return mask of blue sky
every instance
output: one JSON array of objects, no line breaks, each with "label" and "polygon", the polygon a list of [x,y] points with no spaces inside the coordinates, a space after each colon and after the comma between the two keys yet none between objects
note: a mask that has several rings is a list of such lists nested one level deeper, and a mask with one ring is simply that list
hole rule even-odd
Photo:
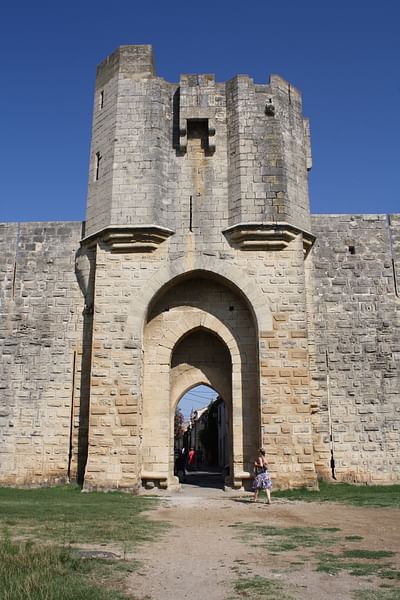
[{"label": "blue sky", "polygon": [[0,20],[1,79],[0,110],[1,134],[0,221],[59,220],[84,220],[93,90],[96,65],[121,44],[153,43],[158,74],[171,81],[177,81],[181,72],[214,72],[220,82],[238,73],[248,73],[259,83],[266,83],[270,73],[278,73],[302,90],[305,114],[310,117],[314,166],[310,178],[311,212],[352,213],[399,212],[400,164],[400,33],[400,3],[396,0],[369,1],[271,0],[205,0],[201,2],[153,0],[149,2],[120,0],[115,3],[88,0],[62,2],[17,0],[3,3]]},{"label": "blue sky", "polygon": [[186,420],[190,419],[191,409],[198,410],[208,406],[211,400],[217,398],[218,394],[211,388],[207,386],[203,385],[198,385],[190,390],[183,396],[178,404],[178,406],[181,410]]}]

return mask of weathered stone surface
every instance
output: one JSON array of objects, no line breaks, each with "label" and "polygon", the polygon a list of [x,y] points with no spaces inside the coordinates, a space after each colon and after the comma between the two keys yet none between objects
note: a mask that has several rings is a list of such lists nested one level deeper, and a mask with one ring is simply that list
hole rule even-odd
[{"label": "weathered stone surface", "polygon": [[[311,371],[316,397],[313,419],[315,426],[315,443],[319,444],[324,438],[327,444],[331,434],[337,476],[342,480],[364,482],[399,481],[399,445],[391,443],[400,429],[400,356],[398,352],[400,329],[400,304],[396,282],[396,268],[400,259],[398,243],[400,230],[398,216],[388,218],[384,215],[318,215],[312,217],[312,229],[318,238],[309,263],[310,304],[310,333],[313,341]],[[320,460],[316,449],[316,464],[321,473],[326,473],[325,453]]]},{"label": "weathered stone surface", "polygon": [[76,478],[88,488],[121,489],[173,485],[173,413],[185,391],[202,382],[215,388],[224,399],[229,417],[230,483],[236,488],[251,479],[253,458],[260,444],[266,448],[275,487],[316,486],[317,476],[331,478],[332,458],[338,480],[388,483],[399,480],[400,246],[400,216],[364,215],[309,216],[307,172],[311,166],[308,122],[302,115],[300,93],[277,75],[267,84],[256,84],[246,75],[219,84],[212,75],[183,75],[177,85],[156,76],[150,46],[123,46],[102,63],[97,71],[86,226],[77,223],[0,224],[1,272],[0,483],[28,485]]},{"label": "weathered stone surface", "polygon": [[66,480],[69,460],[72,403],[78,396],[79,348],[82,338],[82,297],[74,273],[75,256],[81,236],[81,223],[13,223],[0,225],[1,265],[2,272],[0,334],[0,379],[2,383],[0,413],[7,418],[0,421],[0,479],[9,483],[27,484]]}]

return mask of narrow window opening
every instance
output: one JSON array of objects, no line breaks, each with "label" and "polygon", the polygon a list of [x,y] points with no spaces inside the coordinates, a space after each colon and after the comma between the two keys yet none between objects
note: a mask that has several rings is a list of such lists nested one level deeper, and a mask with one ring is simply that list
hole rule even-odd
[{"label": "narrow window opening", "polygon": [[15,296],[16,282],[16,278],[17,264],[15,260],[14,262],[13,274],[12,283],[12,297],[14,300]]},{"label": "narrow window opening", "polygon": [[388,249],[391,260],[393,276],[394,288],[395,295],[398,299],[400,296],[400,291],[395,262],[393,250],[392,227],[391,218],[389,214],[386,217],[388,233]]},{"label": "narrow window opening", "polygon": [[349,252],[351,255],[355,255],[356,251],[355,253],[355,246],[351,245],[348,248]]},{"label": "narrow window opening", "polygon": [[392,257],[392,267],[394,284],[394,288],[396,297],[399,297],[399,289],[397,279],[395,263],[394,259]]},{"label": "narrow window opening", "polygon": [[205,153],[209,153],[209,134],[208,119],[187,119],[187,136],[188,140],[199,140],[202,149]]},{"label": "narrow window opening", "polygon": [[101,91],[99,97],[99,107],[101,110],[104,106],[104,91]]},{"label": "narrow window opening", "polygon": [[208,119],[187,119],[187,135],[189,139],[195,139],[202,138],[208,136]]},{"label": "narrow window opening", "polygon": [[97,152],[95,156],[96,156],[95,173],[95,181],[98,181],[100,176],[100,165],[102,158],[102,156],[100,152]]},{"label": "narrow window opening", "polygon": [[17,271],[17,267],[19,252],[20,229],[20,224],[18,223],[17,227],[17,231],[15,247],[15,258],[13,271],[12,284],[12,296],[13,300],[15,298],[16,286]]},{"label": "narrow window opening", "polygon": [[193,198],[191,194],[189,202],[189,229],[192,233],[193,229],[193,221],[192,223],[193,217]]}]

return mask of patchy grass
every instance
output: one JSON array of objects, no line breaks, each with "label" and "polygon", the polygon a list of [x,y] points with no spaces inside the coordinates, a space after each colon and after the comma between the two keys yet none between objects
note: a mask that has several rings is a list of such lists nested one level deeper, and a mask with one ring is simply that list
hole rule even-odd
[{"label": "patchy grass", "polygon": [[[115,575],[113,561],[97,559],[81,559],[69,548],[65,547],[45,546],[38,546],[31,542],[24,542],[14,543],[6,538],[0,544],[0,587],[2,600],[72,600],[119,600],[125,597],[121,594],[123,577]],[[124,570],[132,571],[133,567],[128,563],[124,563]]]},{"label": "patchy grass", "polygon": [[[380,576],[386,579],[388,579],[396,581],[400,581],[400,571],[392,568],[387,568],[383,567],[380,572]],[[399,598],[400,596],[400,591],[399,593]]]},{"label": "patchy grass", "polygon": [[69,545],[77,546],[81,543],[104,546],[115,544],[121,548],[124,558],[128,551],[138,547],[142,542],[158,539],[168,524],[150,521],[144,512],[158,505],[158,499],[119,493],[83,493],[75,486],[58,487],[24,490],[6,488],[0,489],[0,527],[6,532],[0,546],[0,600],[118,600],[126,597],[123,593],[125,577],[139,566],[138,561],[92,557],[90,551],[80,552]]},{"label": "patchy grass", "polygon": [[234,589],[236,595],[230,598],[229,600],[235,600],[239,598],[247,598],[250,600],[295,600],[295,596],[291,595],[290,590],[290,586],[261,577],[255,577],[242,579],[235,584]]},{"label": "patchy grass", "polygon": [[237,525],[240,531],[242,539],[247,542],[255,542],[255,540],[261,540],[256,544],[262,546],[271,553],[276,553],[294,550],[301,548],[314,548],[316,545],[325,546],[334,544],[338,542],[338,538],[331,535],[341,530],[337,528],[331,528],[297,527],[283,528],[264,525],[257,523],[252,524],[243,524]]},{"label": "patchy grass", "polygon": [[398,600],[400,596],[399,595],[399,589],[395,590],[359,590],[354,592],[353,595],[354,600]]},{"label": "patchy grass", "polygon": [[[379,562],[381,559],[394,556],[395,553],[387,551],[372,551],[360,549],[362,550],[346,550],[339,554],[326,553],[317,555],[318,561],[317,571],[324,572],[334,575],[342,571],[347,571],[350,575],[359,576],[369,576],[373,575],[385,579],[399,579],[400,571],[392,568],[390,564]],[[353,559],[359,559],[358,561]]]},{"label": "patchy grass", "polygon": [[26,490],[4,488],[0,489],[0,526],[12,532],[12,537],[27,537],[37,540],[56,540],[59,545],[83,543],[106,543],[115,542],[123,543],[125,548],[131,548],[142,542],[157,538],[166,525],[158,522],[152,522],[142,513],[156,506],[158,501],[153,498],[135,496],[116,492],[108,493],[92,492],[83,494],[76,485]]},{"label": "patchy grass", "polygon": [[[301,567],[304,562],[314,566],[317,571],[336,575],[342,570],[353,576],[375,576],[383,580],[399,581],[400,577],[400,571],[394,568],[387,560],[395,556],[395,552],[384,550],[354,549],[346,549],[339,553],[331,552],[326,552],[325,547],[340,544],[343,538],[336,534],[341,530],[337,528],[293,527],[286,528],[263,525],[259,523],[245,524],[236,524],[243,541],[266,549],[271,555],[292,551],[301,551],[302,561],[290,561],[290,569]],[[352,536],[356,538],[361,536]]]},{"label": "patchy grass", "polygon": [[281,498],[285,498],[289,500],[298,500],[310,502],[340,502],[346,504],[358,506],[389,507],[400,508],[400,485],[383,486],[355,485],[340,483],[330,483],[321,481],[319,485],[319,491],[312,491],[305,489],[301,489],[281,491],[274,492],[274,497]]},{"label": "patchy grass", "polygon": [[341,553],[341,557],[346,558],[351,558],[368,559],[372,560],[384,558],[391,557],[395,556],[395,552],[383,550],[376,550],[354,549],[346,550]]}]

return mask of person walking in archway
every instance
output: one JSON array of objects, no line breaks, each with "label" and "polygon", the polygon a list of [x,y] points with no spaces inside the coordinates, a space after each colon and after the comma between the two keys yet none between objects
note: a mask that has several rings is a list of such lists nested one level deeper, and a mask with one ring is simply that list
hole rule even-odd
[{"label": "person walking in archway", "polygon": [[195,448],[190,448],[190,450],[188,456],[188,460],[189,468],[193,469],[195,465],[196,453],[194,449]]},{"label": "person walking in archway", "polygon": [[267,496],[267,500],[268,504],[271,504],[271,496],[272,482],[269,473],[268,469],[268,465],[265,456],[265,450],[260,448],[258,457],[254,464],[254,471],[255,477],[253,485],[254,492],[254,496],[253,501],[257,503],[258,496],[261,489],[265,490]]},{"label": "person walking in archway", "polygon": [[184,450],[184,449],[180,450],[179,451],[178,456],[177,456],[175,464],[175,468],[176,474],[180,482],[184,482],[186,473],[185,471],[186,461]]}]

